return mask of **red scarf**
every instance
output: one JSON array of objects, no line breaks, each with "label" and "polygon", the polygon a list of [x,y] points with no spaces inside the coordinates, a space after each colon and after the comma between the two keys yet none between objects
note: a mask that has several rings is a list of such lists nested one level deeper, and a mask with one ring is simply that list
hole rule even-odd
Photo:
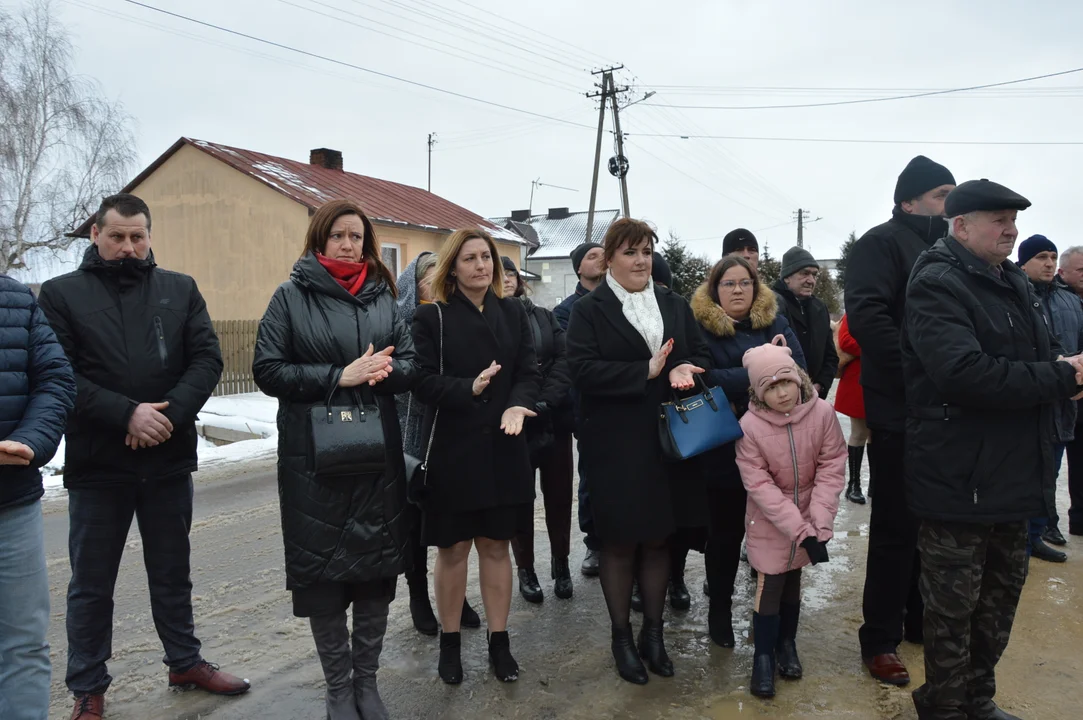
[{"label": "red scarf", "polygon": [[364,284],[367,276],[368,266],[366,262],[356,262],[333,259],[317,253],[316,257],[320,263],[337,283],[353,296],[360,291]]}]

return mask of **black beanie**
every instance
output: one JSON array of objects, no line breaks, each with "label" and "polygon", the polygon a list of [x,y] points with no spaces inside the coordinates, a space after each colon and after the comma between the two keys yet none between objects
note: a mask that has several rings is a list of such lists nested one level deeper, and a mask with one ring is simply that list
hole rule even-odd
[{"label": "black beanie", "polygon": [[588,252],[594,248],[602,248],[601,244],[594,242],[584,242],[575,248],[570,254],[573,270],[578,276],[579,272],[579,267]]},{"label": "black beanie", "polygon": [[501,256],[501,261],[504,272],[518,272],[518,269],[510,258],[506,256]]},{"label": "black beanie", "polygon": [[652,270],[652,278],[655,283],[663,285],[668,288],[672,288],[673,282],[673,278],[671,270],[668,263],[660,253],[656,251],[653,253]]},{"label": "black beanie", "polygon": [[1046,237],[1042,235],[1033,235],[1022,242],[1018,248],[1018,264],[1020,267],[1024,265],[1032,259],[1039,253],[1049,251],[1054,253],[1058,252],[1055,244]]},{"label": "black beanie", "polygon": [[726,234],[723,240],[722,251],[723,255],[728,255],[745,248],[751,248],[759,252],[759,248],[757,239],[751,231],[743,228],[738,228]]},{"label": "black beanie", "polygon": [[808,267],[820,268],[819,264],[811,253],[803,248],[795,246],[785,252],[781,266],[780,273],[780,278],[785,279]]},{"label": "black beanie", "polygon": [[956,182],[951,172],[945,167],[920,154],[912,159],[899,176],[894,194],[894,204],[899,205],[905,201],[910,201],[919,197],[929,191],[945,184],[955,185]]}]

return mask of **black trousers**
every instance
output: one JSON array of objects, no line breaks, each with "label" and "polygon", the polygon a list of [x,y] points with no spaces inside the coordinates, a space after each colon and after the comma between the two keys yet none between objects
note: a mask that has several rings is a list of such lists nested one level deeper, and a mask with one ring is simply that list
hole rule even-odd
[{"label": "black trousers", "polygon": [[[545,511],[545,518],[550,544],[552,558],[567,560],[570,550],[571,517],[574,470],[572,448],[572,437],[570,433],[556,435],[553,445],[542,453],[538,463],[538,467]],[[517,568],[534,568],[534,535],[532,526],[529,532],[524,532],[516,536],[511,543]]]},{"label": "black trousers", "polygon": [[736,577],[740,563],[740,552],[745,533],[745,516],[747,496],[744,486],[721,488],[708,487],[708,500],[710,516],[710,525],[705,554],[706,573],[710,595],[710,611],[728,613],[731,607]]},{"label": "black trousers", "polygon": [[68,661],[66,679],[68,688],[76,695],[104,693],[111,681],[106,664],[111,655],[114,587],[133,516],[137,521],[141,538],[155,627],[165,650],[164,662],[173,672],[184,672],[201,661],[199,640],[195,637],[191,593],[189,534],[192,520],[193,486],[191,475],[163,479],[152,479],[112,486],[69,489],[69,549],[72,573],[67,600]]},{"label": "black trousers", "polygon": [[1069,489],[1071,501],[1069,513],[1069,531],[1079,534],[1083,534],[1083,425],[1077,425],[1075,429],[1075,440],[1065,445],[1068,468]]},{"label": "black trousers", "polygon": [[863,658],[895,652],[903,638],[904,619],[908,614],[915,625],[920,625],[923,609],[917,583],[920,575],[917,545],[919,522],[910,511],[906,497],[904,463],[905,455],[905,433],[875,429],[872,434],[876,449],[870,459],[871,471],[876,478],[876,492],[872,499],[870,530],[863,604],[864,623],[858,632]]}]

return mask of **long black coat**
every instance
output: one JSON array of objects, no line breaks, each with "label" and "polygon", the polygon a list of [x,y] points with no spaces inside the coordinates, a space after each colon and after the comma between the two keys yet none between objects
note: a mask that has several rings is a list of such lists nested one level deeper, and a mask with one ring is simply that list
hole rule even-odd
[{"label": "long black coat", "polygon": [[[203,298],[191,276],[158,268],[151,254],[146,260],[104,261],[94,245],[89,247],[78,270],[43,283],[39,303],[74,369],[78,395],[66,431],[64,483],[66,487],[127,483],[192,473],[198,468],[196,416],[218,384],[223,366],[218,340]],[[132,451],[124,443],[130,419],[138,403],[169,401],[163,413],[175,427],[170,440],[159,445]]]},{"label": "long black coat", "polygon": [[606,282],[573,306],[567,337],[568,360],[574,386],[580,396],[578,431],[581,476],[588,485],[595,531],[602,541],[619,544],[661,540],[680,527],[696,527],[706,524],[706,490],[701,473],[688,471],[686,464],[668,465],[662,458],[658,422],[660,404],[671,399],[668,372],[678,364],[690,363],[709,370],[711,357],[688,303],[675,292],[655,285],[655,292],[664,323],[664,340],[673,339],[675,344],[664,369],[654,380],[648,380],[651,350],[623,314],[622,305]]},{"label": "long black coat", "polygon": [[528,298],[522,297],[522,301],[532,330],[537,361],[542,380],[539,397],[535,409],[539,413],[538,417],[528,419],[525,426],[533,462],[536,466],[539,458],[539,450],[550,446],[555,433],[568,434],[574,430],[571,399],[569,393],[571,385],[566,356],[566,333],[552,312],[536,305]]},{"label": "long black coat", "polygon": [[[300,589],[322,582],[358,583],[394,577],[406,570],[408,528],[403,513],[406,508],[405,466],[393,394],[408,391],[416,379],[415,353],[409,329],[397,316],[394,298],[384,281],[370,276],[357,297],[351,296],[327,272],[311,253],[296,262],[290,280],[277,289],[259,326],[253,370],[257,385],[268,395],[278,398],[278,479],[288,589]],[[377,351],[394,345],[393,369],[388,378],[372,388],[380,412],[386,448],[387,467],[382,475],[369,474],[319,481],[309,469],[310,434],[309,408],[323,404],[330,388],[336,387],[345,367],[363,353],[371,342]],[[338,389],[332,402],[339,405],[354,404],[352,393]]]},{"label": "long black coat", "polygon": [[829,312],[825,304],[816,297],[809,298],[805,301],[799,300],[781,278],[772,286],[778,297],[778,313],[787,320],[800,342],[807,365],[808,374],[814,383],[820,385],[820,397],[826,400],[838,369],[839,359],[836,351]]},{"label": "long black coat", "polygon": [[1016,521],[1049,515],[1055,479],[1053,448],[1055,441],[1054,404],[1077,393],[1074,369],[1067,363],[1053,362],[1062,349],[1048,330],[1037,298],[1025,274],[1011,261],[1001,264],[1002,279],[952,238],[941,239],[917,261],[907,291],[902,356],[908,415],[905,471],[909,506],[919,518],[956,522],[989,523]]},{"label": "long black coat", "polygon": [[[425,512],[461,513],[533,502],[534,496],[534,473],[531,467],[525,433],[509,437],[499,428],[504,410],[516,406],[533,409],[539,397],[541,380],[533,343],[533,333],[522,303],[515,299],[499,299],[491,290],[486,296],[482,312],[458,291],[441,309],[443,313],[443,374],[440,370],[441,329],[436,305],[421,305],[414,315],[413,332],[420,369],[414,398],[428,406],[422,436],[428,444],[435,408],[439,409],[427,476],[428,490]],[[481,395],[474,397],[472,390],[473,380],[494,361],[502,367]]]},{"label": "long black coat", "polygon": [[889,221],[867,231],[854,246],[848,260],[844,298],[849,331],[861,348],[861,382],[867,422],[871,428],[902,433],[905,427],[905,392],[900,351],[908,281],[917,258],[947,233],[947,221],[940,218],[908,214],[897,207]]}]

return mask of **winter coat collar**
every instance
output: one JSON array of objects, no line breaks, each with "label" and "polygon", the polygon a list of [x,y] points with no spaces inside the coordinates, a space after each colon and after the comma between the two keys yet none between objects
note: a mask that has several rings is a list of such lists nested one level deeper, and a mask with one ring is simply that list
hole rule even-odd
[{"label": "winter coat collar", "polygon": [[706,283],[700,286],[692,296],[691,307],[697,322],[713,335],[722,338],[734,337],[738,327],[749,327],[755,331],[770,327],[775,321],[777,314],[777,297],[770,287],[761,282],[757,290],[757,296],[753,304],[748,318],[742,321],[735,321],[727,315],[720,305],[711,298]]},{"label": "winter coat collar", "polygon": [[922,239],[926,244],[931,245],[941,238],[947,236],[948,230],[948,221],[942,217],[917,215],[904,212],[899,206],[893,209],[892,220],[907,227]]},{"label": "winter coat collar", "polygon": [[156,266],[153,251],[149,251],[148,256],[145,260],[134,258],[119,260],[108,261],[102,258],[96,245],[91,244],[84,253],[80,266],[80,270],[96,272],[117,276],[144,275]]},{"label": "winter coat collar", "polygon": [[811,411],[819,397],[808,374],[798,366],[797,370],[802,380],[802,401],[789,414],[782,414],[769,408],[766,404],[755,396],[754,392],[750,388],[750,395],[749,412],[775,426],[782,427],[798,422]]},{"label": "winter coat collar", "polygon": [[357,296],[352,295],[339,284],[321,264],[314,253],[308,252],[296,262],[290,276],[292,282],[315,293],[364,307],[368,306],[387,289],[387,285],[379,275],[372,273]]}]

